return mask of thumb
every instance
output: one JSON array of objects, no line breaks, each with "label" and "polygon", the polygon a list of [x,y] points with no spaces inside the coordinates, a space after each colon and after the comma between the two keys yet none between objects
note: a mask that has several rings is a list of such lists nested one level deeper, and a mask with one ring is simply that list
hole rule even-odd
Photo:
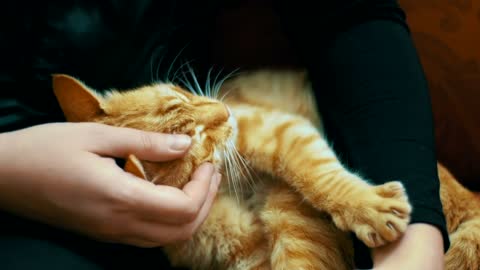
[{"label": "thumb", "polygon": [[89,143],[89,148],[90,151],[100,155],[123,158],[127,157],[129,154],[133,154],[142,160],[155,161],[163,161],[175,159],[183,156],[191,144],[191,138],[186,135],[179,135],[149,132],[139,130],[130,128],[109,126],[109,125],[98,124],[90,126],[93,130],[89,131],[96,135],[91,138],[96,141]]}]

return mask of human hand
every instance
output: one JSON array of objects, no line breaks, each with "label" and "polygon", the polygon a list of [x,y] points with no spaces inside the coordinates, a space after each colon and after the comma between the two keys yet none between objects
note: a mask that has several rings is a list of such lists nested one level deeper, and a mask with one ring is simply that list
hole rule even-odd
[{"label": "human hand", "polygon": [[372,250],[374,265],[374,270],[398,270],[444,270],[444,258],[443,239],[439,230],[433,226],[426,224],[413,224],[408,226],[406,233],[399,240],[378,248]]},{"label": "human hand", "polygon": [[36,126],[12,132],[0,134],[0,205],[4,210],[49,224],[75,231],[102,241],[127,244],[143,247],[155,247],[186,239],[191,236],[207,217],[219,184],[220,177],[211,164],[204,164],[197,169],[191,180],[182,190],[167,186],[158,186],[129,174],[116,165],[113,157],[126,157],[131,153],[144,160],[163,161],[178,158],[184,155],[188,149],[191,142],[187,136],[149,133],[133,129],[121,128],[91,123],[55,123]]}]

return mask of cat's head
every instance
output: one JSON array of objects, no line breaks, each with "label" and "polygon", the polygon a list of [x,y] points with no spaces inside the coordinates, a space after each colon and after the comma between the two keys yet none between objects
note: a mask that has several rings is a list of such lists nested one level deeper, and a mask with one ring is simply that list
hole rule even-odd
[{"label": "cat's head", "polygon": [[192,173],[201,163],[212,162],[219,168],[222,164],[225,153],[229,152],[236,134],[235,120],[227,106],[220,101],[210,98],[195,95],[175,85],[163,83],[154,84],[126,91],[110,91],[104,95],[99,94],[80,81],[68,75],[53,75],[53,86],[54,92],[67,120],[71,122],[94,122],[121,127],[127,127],[154,132],[165,133],[186,134],[192,137],[192,144],[187,155],[181,159],[160,163],[144,161],[140,161],[134,156],[129,156],[125,166],[126,170],[138,176],[157,183],[181,187],[189,180]]}]

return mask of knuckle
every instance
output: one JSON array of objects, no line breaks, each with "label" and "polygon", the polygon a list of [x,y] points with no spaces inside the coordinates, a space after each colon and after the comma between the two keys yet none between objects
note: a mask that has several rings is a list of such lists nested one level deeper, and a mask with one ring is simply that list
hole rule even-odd
[{"label": "knuckle", "polygon": [[185,217],[187,220],[188,221],[194,221],[197,217],[200,210],[200,208],[198,205],[191,203],[193,204],[189,204],[185,207],[184,212]]},{"label": "knuckle", "polygon": [[91,122],[83,122],[81,123],[81,128],[84,128],[84,131],[87,132],[89,138],[95,141],[102,141],[109,137],[109,129],[104,125],[99,123]]},{"label": "knuckle", "polygon": [[152,152],[155,150],[155,146],[152,137],[148,133],[144,132],[140,132],[140,138],[142,149],[147,152]]},{"label": "knuckle", "polygon": [[111,206],[113,211],[117,210],[121,210],[121,212],[125,212],[125,210],[130,209],[134,206],[135,191],[133,187],[130,186],[128,182],[122,182],[117,185],[108,192],[107,199],[107,203]]},{"label": "knuckle", "polygon": [[186,241],[190,240],[193,236],[195,232],[195,231],[192,226],[188,226],[184,227],[177,235],[177,241]]}]

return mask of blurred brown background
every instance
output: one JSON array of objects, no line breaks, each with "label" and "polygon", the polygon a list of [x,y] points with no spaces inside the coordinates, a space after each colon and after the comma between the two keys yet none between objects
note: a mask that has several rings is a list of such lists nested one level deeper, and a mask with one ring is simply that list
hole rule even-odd
[{"label": "blurred brown background", "polygon": [[[399,0],[400,3],[406,12],[411,31],[429,82],[435,119],[437,148],[439,160],[448,166],[455,175],[469,188],[480,190],[480,1],[468,0]],[[224,9],[218,17],[213,35],[212,57],[214,62],[222,63],[227,67],[289,66],[297,64],[290,48],[279,28],[279,23],[268,0],[253,0],[249,1],[234,1],[237,3]]]}]

